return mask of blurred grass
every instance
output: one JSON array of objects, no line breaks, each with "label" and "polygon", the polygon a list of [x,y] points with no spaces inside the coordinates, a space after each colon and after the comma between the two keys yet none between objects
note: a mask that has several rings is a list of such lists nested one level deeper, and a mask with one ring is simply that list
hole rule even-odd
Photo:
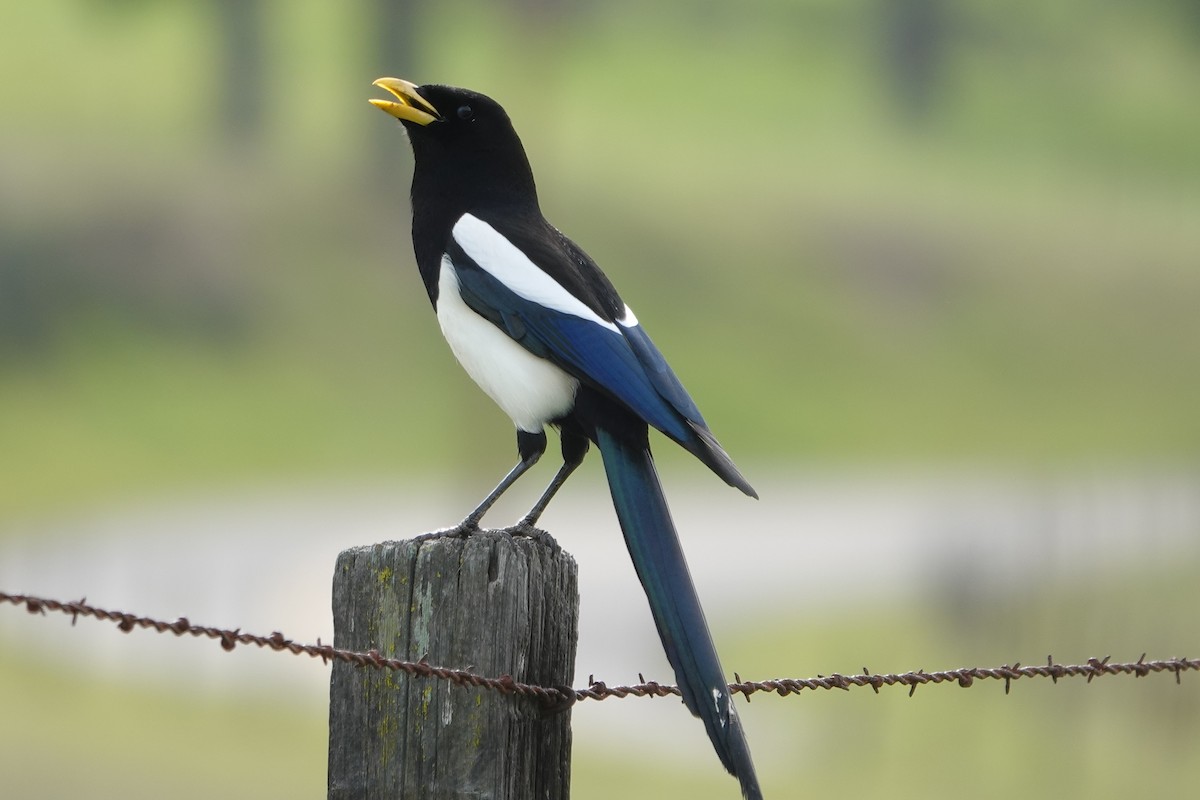
[{"label": "blurred grass", "polygon": [[[769,796],[827,795],[865,797],[1086,797],[1168,796],[1200,779],[1190,735],[1200,718],[1194,675],[1185,674],[1179,686],[1171,675],[1103,677],[1095,681],[1034,679],[1014,682],[1007,697],[1002,683],[981,681],[967,692],[955,686],[924,686],[910,699],[903,688],[802,693],[793,697],[758,696],[742,713]],[[44,661],[34,664],[8,648],[0,652],[0,686],[21,688],[5,692],[5,721],[0,723],[0,770],[13,797],[264,797],[318,797],[324,795],[325,712],[186,685],[186,669],[175,687],[91,676]],[[1189,633],[1179,611],[1195,593],[1195,566],[1173,566],[1026,591],[994,592],[974,617],[940,596],[894,602],[885,607],[807,614],[802,611],[741,626],[726,642],[727,659],[745,678],[796,677],[871,669],[886,672],[1041,661],[1050,652],[1060,664],[1108,654],[1119,660],[1171,655]],[[574,798],[729,797],[734,790],[696,732],[694,754],[668,742],[647,743],[644,731],[598,738],[577,731],[572,768]],[[612,710],[614,704],[660,702],[630,699],[575,707],[576,721]],[[657,714],[683,714],[683,710],[662,702]]]},{"label": "blurred grass", "polygon": [[[1040,798],[1166,796],[1200,779],[1200,764],[1192,757],[1191,734],[1200,718],[1200,703],[1187,673],[1178,686],[1171,674],[1144,678],[1104,677],[1096,680],[1016,681],[1007,696],[1002,682],[979,681],[968,691],[952,685],[920,687],[910,699],[903,688],[808,692],[793,697],[757,696],[741,711],[767,796]],[[1174,653],[1190,633],[1179,611],[1194,596],[1195,568],[1176,566],[1025,591],[995,592],[977,614],[964,613],[948,596],[890,602],[869,610],[807,612],[803,609],[778,609],[773,621],[742,627],[739,635],[723,638],[727,664],[747,677],[858,673],[866,666],[878,672],[1042,662],[1050,654],[1059,663],[1079,663],[1093,656],[1135,661],[1142,652]],[[657,751],[634,751],[647,737],[631,735],[630,749],[622,753],[591,753],[577,737],[573,777],[573,797],[729,797],[734,787],[720,772],[668,743],[656,743]]]},{"label": "blurred grass", "polygon": [[7,648],[0,652],[0,684],[22,690],[5,692],[5,721],[0,723],[0,771],[5,777],[5,795],[14,798],[91,797],[95,798],[314,797],[324,796],[327,722],[324,715],[276,703],[197,690],[189,686],[139,685],[90,675],[82,679],[79,671],[29,661]]}]

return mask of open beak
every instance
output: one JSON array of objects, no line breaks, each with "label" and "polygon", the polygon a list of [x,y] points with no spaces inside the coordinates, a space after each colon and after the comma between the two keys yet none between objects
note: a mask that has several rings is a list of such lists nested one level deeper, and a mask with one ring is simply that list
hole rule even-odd
[{"label": "open beak", "polygon": [[370,103],[388,114],[401,120],[415,123],[424,126],[441,118],[439,112],[417,92],[417,85],[399,78],[384,77],[374,81],[373,85],[383,88],[395,97],[398,102],[379,99],[369,99]]}]

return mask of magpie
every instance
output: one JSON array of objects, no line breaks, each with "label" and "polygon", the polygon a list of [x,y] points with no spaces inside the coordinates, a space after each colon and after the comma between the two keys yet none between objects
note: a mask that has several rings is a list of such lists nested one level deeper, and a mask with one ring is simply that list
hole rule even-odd
[{"label": "magpie", "polygon": [[506,111],[491,98],[469,90],[382,77],[373,83],[395,98],[369,101],[402,123],[413,149],[412,236],[416,262],[446,341],[466,371],[515,423],[519,462],[454,531],[469,535],[496,500],[542,456],[547,447],[546,425],[559,429],[563,464],[535,505],[514,529],[527,534],[594,442],[601,454],[618,520],[687,709],[701,718],[723,766],[739,780],[744,798],[762,798],[751,757],[652,459],[647,430],[652,426],[689,451],[727,483],[754,498],[758,496],[714,437],[693,400],[603,272],[583,250],[543,218],[528,157]]}]

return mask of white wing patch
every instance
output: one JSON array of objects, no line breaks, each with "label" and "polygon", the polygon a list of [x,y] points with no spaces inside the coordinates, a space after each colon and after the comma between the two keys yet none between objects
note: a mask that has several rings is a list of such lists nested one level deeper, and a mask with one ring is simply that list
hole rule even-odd
[{"label": "white wing patch", "polygon": [[[587,320],[618,333],[616,325],[603,319],[535,264],[517,247],[488,223],[470,214],[464,214],[456,223],[452,231],[453,239],[476,264],[522,298],[557,311]],[[621,323],[630,328],[637,321],[627,306]]]},{"label": "white wing patch", "polygon": [[452,261],[447,254],[441,261],[436,311],[441,329],[455,356],[471,377],[513,421],[521,431],[540,432],[546,423],[566,413],[573,407],[578,381],[551,362],[533,355],[489,321],[467,306],[461,297],[457,275]]}]

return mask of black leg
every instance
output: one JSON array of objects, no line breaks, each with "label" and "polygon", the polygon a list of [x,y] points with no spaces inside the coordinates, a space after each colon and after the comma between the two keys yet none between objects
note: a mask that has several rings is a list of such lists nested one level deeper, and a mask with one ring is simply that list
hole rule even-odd
[{"label": "black leg", "polygon": [[589,448],[589,440],[580,433],[565,427],[561,431],[561,439],[563,463],[551,482],[537,502],[518,525],[524,528],[532,528],[536,523],[552,499],[573,472],[582,462]]},{"label": "black leg", "polygon": [[483,501],[453,531],[459,533],[466,534],[475,530],[486,513],[505,491],[531,467],[537,462],[547,447],[547,437],[543,430],[535,433],[517,430],[517,443],[520,460]]}]

